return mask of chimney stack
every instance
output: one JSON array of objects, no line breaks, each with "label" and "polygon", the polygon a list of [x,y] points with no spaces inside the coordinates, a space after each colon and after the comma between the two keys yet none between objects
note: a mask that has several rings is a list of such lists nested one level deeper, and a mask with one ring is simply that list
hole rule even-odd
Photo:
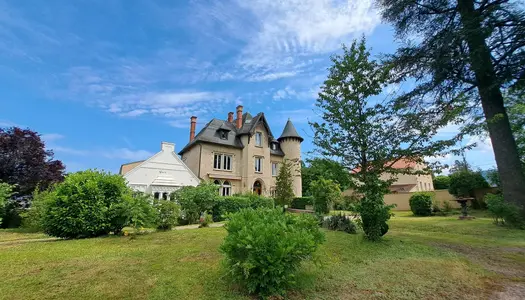
[{"label": "chimney stack", "polygon": [[230,112],[228,113],[228,117],[227,121],[230,123],[234,122],[233,121],[233,118],[234,112]]},{"label": "chimney stack", "polygon": [[242,126],[242,121],[243,107],[242,105],[238,105],[236,109],[237,113],[237,122],[236,126],[237,128],[241,128]]},{"label": "chimney stack", "polygon": [[197,118],[196,116],[192,116],[190,120],[191,120],[190,129],[190,142],[192,142],[193,141],[195,137],[195,133]]}]

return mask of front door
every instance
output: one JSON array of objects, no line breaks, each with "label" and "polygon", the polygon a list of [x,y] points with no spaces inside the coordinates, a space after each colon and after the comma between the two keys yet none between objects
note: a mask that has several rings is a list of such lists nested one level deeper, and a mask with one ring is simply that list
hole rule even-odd
[{"label": "front door", "polygon": [[255,181],[253,187],[253,193],[258,194],[256,195],[261,195],[262,193],[262,186],[260,182],[261,181]]}]

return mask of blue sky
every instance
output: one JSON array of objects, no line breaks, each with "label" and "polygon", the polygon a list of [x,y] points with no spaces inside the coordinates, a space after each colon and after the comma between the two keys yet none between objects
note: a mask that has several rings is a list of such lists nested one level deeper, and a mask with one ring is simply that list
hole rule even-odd
[{"label": "blue sky", "polygon": [[[192,0],[188,1],[118,0],[48,0],[0,0],[0,126],[17,126],[28,127],[42,134],[48,148],[53,149],[56,157],[65,163],[68,171],[96,168],[117,172],[120,164],[146,158],[159,150],[161,141],[174,142],[178,151],[188,142],[190,115],[198,116],[198,129],[213,117],[223,118],[239,104],[252,113],[265,112],[275,135],[279,135],[290,117],[304,138],[303,153],[312,150],[311,133],[307,121],[315,117],[313,106],[317,92],[327,73],[330,54],[337,52],[342,43],[349,43],[364,33],[374,53],[393,52],[396,46],[391,27],[382,23],[370,0],[291,0],[285,1],[263,0]],[[487,138],[466,138],[465,143],[478,142],[478,147],[466,154],[470,164],[486,169],[494,165],[492,150]],[[450,125],[439,133],[445,137],[458,129]],[[443,162],[452,162],[455,157],[444,157]]]}]

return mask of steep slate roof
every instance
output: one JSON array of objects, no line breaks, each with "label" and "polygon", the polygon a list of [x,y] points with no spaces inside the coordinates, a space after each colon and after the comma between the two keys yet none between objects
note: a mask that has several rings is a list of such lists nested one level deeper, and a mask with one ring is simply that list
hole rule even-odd
[{"label": "steep slate roof", "polygon": [[[243,114],[243,120],[241,129],[236,127],[236,119],[231,123],[225,120],[213,119],[208,123],[204,127],[195,137],[193,141],[187,144],[178,154],[181,155],[195,145],[199,143],[209,143],[233,147],[242,149],[244,146],[239,137],[246,134],[251,135],[255,134],[255,129],[260,122],[264,125],[269,135],[270,142],[276,141],[271,131],[263,112],[259,113],[254,117],[248,112]],[[274,150],[270,149],[270,153],[276,155],[285,156],[279,146]],[[221,139],[219,131],[227,131],[227,139]]]},{"label": "steep slate roof", "polygon": [[296,138],[300,139],[301,143],[304,140],[298,133],[291,121],[289,118],[282,133],[278,140],[280,140],[284,138],[290,138],[288,137]]}]

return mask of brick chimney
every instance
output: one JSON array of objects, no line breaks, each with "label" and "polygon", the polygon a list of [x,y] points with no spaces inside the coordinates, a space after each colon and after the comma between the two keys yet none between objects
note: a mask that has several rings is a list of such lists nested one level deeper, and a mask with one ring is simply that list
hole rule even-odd
[{"label": "brick chimney", "polygon": [[193,141],[195,137],[195,133],[197,118],[196,116],[192,116],[190,120],[191,120],[190,129],[190,142],[192,142]]},{"label": "brick chimney", "polygon": [[237,113],[237,122],[236,126],[237,128],[241,128],[242,126],[242,121],[243,107],[242,105],[238,105],[236,109]]},{"label": "brick chimney", "polygon": [[227,120],[230,124],[231,123],[233,122],[233,118],[234,112],[230,112],[229,111]]}]

